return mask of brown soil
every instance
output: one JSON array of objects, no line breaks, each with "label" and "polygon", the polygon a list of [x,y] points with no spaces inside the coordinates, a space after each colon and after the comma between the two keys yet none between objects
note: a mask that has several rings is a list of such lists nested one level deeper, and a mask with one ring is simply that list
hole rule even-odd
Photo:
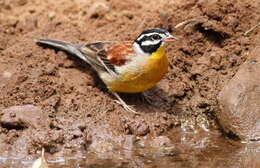
[{"label": "brown soil", "polygon": [[[37,153],[43,146],[48,153],[59,154],[89,150],[96,137],[101,137],[116,142],[122,137],[129,135],[144,136],[172,135],[177,127],[194,126],[213,128],[217,128],[214,114],[219,110],[217,99],[218,93],[236,72],[238,68],[247,58],[249,52],[257,45],[256,40],[259,36],[259,27],[245,36],[244,32],[259,22],[260,0],[194,0],[186,1],[128,0],[124,1],[118,0],[83,1],[51,0],[0,0],[0,113],[3,117],[6,108],[13,106],[30,104],[40,108],[40,112],[44,113],[42,120],[46,120],[47,125],[26,126],[26,122],[11,123],[7,124],[3,121],[0,130],[0,153],[18,156],[25,156]],[[169,72],[159,84],[148,92],[154,103],[154,107],[144,102],[139,94],[133,95],[123,95],[124,100],[129,104],[133,105],[141,114],[135,115],[126,111],[119,105],[114,102],[114,98],[107,91],[105,87],[90,66],[78,59],[63,52],[41,47],[35,44],[34,39],[46,37],[64,40],[72,42],[115,41],[132,40],[142,31],[152,27],[163,27],[181,39],[168,46],[167,54],[171,64]],[[194,19],[192,23],[177,29],[173,29],[179,22]]]}]

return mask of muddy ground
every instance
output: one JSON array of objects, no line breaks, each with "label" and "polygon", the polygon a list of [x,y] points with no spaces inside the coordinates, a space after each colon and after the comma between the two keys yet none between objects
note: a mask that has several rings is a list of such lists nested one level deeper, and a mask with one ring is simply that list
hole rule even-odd
[{"label": "muddy ground", "polygon": [[[114,146],[127,144],[129,136],[137,138],[148,137],[155,137],[161,135],[171,135],[174,139],[174,134],[179,127],[185,130],[220,130],[215,115],[219,109],[217,99],[218,94],[223,87],[234,75],[240,66],[247,58],[250,52],[257,45],[256,40],[260,37],[258,28],[244,36],[244,33],[259,22],[260,0],[194,0],[186,1],[178,0],[174,1],[168,0],[125,0],[102,0],[98,1],[90,0],[58,0],[54,1],[50,0],[43,1],[37,0],[0,0],[0,116],[9,115],[3,119],[0,129],[0,153],[4,156],[18,156],[22,157],[36,154],[44,147],[47,152],[58,156],[73,152],[77,153],[92,150],[103,152],[109,147],[96,147],[94,142],[113,142]],[[138,115],[126,111],[114,101],[114,97],[110,95],[105,87],[90,66],[78,59],[61,51],[41,47],[35,44],[34,39],[45,37],[59,39],[77,43],[100,41],[116,41],[133,40],[141,31],[154,27],[163,27],[181,39],[167,46],[167,54],[171,64],[168,74],[158,85],[147,92],[154,102],[153,106],[143,101],[139,94],[131,95],[122,95],[125,101],[139,111]],[[191,19],[195,21],[187,25],[176,29],[173,27],[179,23]],[[25,117],[23,112],[28,107],[33,110]],[[20,105],[32,105],[19,107],[15,110],[7,108]],[[21,116],[13,116],[18,110]]]}]

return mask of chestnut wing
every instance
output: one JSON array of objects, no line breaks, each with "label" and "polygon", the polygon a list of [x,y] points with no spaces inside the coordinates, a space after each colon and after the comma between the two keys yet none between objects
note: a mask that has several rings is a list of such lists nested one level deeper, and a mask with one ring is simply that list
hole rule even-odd
[{"label": "chestnut wing", "polygon": [[127,62],[131,60],[131,56],[132,56],[134,52],[132,48],[132,44],[129,42],[118,43],[112,42],[97,42],[95,43],[90,43],[80,47],[80,51],[83,53],[92,64],[92,66],[96,69],[106,71],[113,75],[117,74],[115,67],[118,66],[122,66],[126,64]]}]

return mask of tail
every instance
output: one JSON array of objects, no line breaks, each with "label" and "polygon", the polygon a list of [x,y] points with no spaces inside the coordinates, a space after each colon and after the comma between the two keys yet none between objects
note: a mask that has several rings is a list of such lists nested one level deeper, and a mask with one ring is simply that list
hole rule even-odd
[{"label": "tail", "polygon": [[38,44],[46,45],[63,50],[69,53],[77,56],[88,63],[90,63],[89,60],[86,59],[86,55],[85,57],[84,54],[80,51],[80,47],[81,49],[82,45],[73,44],[68,42],[58,40],[50,39],[37,39],[34,41]]}]

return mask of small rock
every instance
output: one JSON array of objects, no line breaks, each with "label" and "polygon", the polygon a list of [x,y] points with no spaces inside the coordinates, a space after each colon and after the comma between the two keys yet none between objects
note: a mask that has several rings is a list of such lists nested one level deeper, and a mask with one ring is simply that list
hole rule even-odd
[{"label": "small rock", "polygon": [[220,93],[218,98],[220,103],[221,111],[217,115],[218,119],[225,130],[230,131],[236,135],[242,140],[260,140],[260,78],[260,46],[251,53],[251,57],[242,65],[236,74],[222,90]]},{"label": "small rock", "polygon": [[88,17],[92,18],[96,18],[103,17],[109,10],[109,8],[105,3],[97,2],[95,3],[91,6],[89,10]]},{"label": "small rock", "polygon": [[3,114],[0,119],[0,124],[4,127],[8,129],[23,129],[31,127],[35,128],[42,127],[43,127],[49,124],[47,124],[48,119],[47,118],[43,113],[41,109],[33,105],[26,105],[22,106],[13,106],[3,110],[1,113]]},{"label": "small rock", "polygon": [[80,121],[76,123],[76,127],[82,131],[83,132],[86,128],[86,123],[81,121]]},{"label": "small rock", "polygon": [[51,20],[53,20],[55,18],[56,14],[55,12],[49,12],[48,14],[48,18]]},{"label": "small rock", "polygon": [[3,78],[11,78],[12,74],[11,72],[5,71],[2,73]]},{"label": "small rock", "polygon": [[85,146],[87,149],[87,151],[95,153],[100,157],[104,158],[111,157],[115,157],[116,152],[117,153],[115,149],[119,149],[119,144],[122,143],[122,137],[117,134],[112,128],[111,130],[107,124],[102,124],[104,125],[97,125],[93,126],[89,129],[88,127],[86,131],[85,132]]},{"label": "small rock", "polygon": [[77,138],[82,136],[82,133],[80,129],[76,129],[72,131],[73,138]]},{"label": "small rock", "polygon": [[159,137],[155,137],[151,143],[150,143],[152,147],[157,147],[155,148],[164,147],[172,146],[171,140],[166,136],[157,136]]},{"label": "small rock", "polygon": [[146,122],[142,121],[133,121],[135,122],[131,122],[129,125],[129,128],[131,132],[135,135],[139,136],[143,136],[149,133],[150,130],[149,127]]},{"label": "small rock", "polygon": [[57,69],[56,65],[49,63],[48,63],[45,68],[44,71],[45,74],[50,75],[54,75],[54,77],[57,73]]}]

